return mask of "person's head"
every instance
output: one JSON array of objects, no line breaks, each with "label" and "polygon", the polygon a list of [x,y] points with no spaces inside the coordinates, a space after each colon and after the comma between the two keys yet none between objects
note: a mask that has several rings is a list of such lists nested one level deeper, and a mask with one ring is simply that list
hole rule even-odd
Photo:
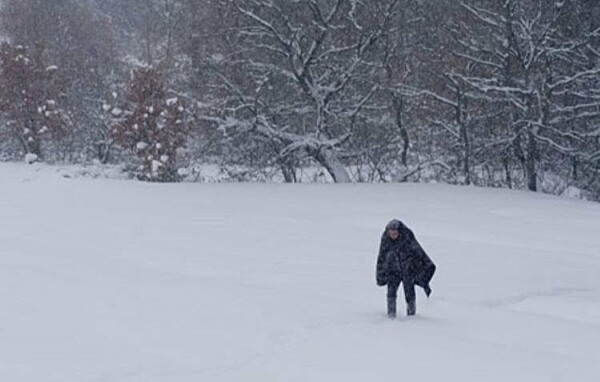
[{"label": "person's head", "polygon": [[402,225],[402,224],[399,220],[395,219],[394,219],[387,224],[386,229],[386,233],[389,238],[393,240],[396,240],[400,238],[400,233]]}]

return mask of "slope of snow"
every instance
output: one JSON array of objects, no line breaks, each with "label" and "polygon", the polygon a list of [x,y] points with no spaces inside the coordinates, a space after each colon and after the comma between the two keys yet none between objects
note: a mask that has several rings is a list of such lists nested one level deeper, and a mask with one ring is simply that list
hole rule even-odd
[{"label": "slope of snow", "polygon": [[[600,234],[600,205],[522,192],[430,185],[373,185],[147,184],[131,181],[65,179],[41,166],[0,164],[0,381],[29,382],[348,381],[391,380],[450,381],[600,381]],[[374,286],[375,260],[381,229],[391,217],[400,217],[412,228],[438,266],[431,300],[418,290],[418,316],[390,321],[384,316],[385,290]]]}]

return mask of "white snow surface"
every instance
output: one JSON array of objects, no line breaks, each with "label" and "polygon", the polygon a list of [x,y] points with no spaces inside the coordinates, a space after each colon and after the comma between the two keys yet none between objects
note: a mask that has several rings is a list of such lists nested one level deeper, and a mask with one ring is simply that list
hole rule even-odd
[{"label": "white snow surface", "polygon": [[[434,185],[151,184],[132,181],[64,177],[42,165],[0,164],[0,381],[27,382],[356,381],[600,381],[600,205],[533,193]],[[438,266],[431,300],[418,290],[418,316],[390,321],[385,315],[385,290],[375,286],[374,271],[381,229],[394,216],[406,221]]]},{"label": "white snow surface", "polygon": [[31,153],[29,153],[25,155],[24,159],[26,164],[32,164],[38,162],[39,158],[38,155]]}]

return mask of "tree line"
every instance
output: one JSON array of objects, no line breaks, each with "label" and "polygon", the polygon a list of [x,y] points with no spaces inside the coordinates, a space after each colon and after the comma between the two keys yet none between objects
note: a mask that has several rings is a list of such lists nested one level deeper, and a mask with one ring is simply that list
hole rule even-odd
[{"label": "tree line", "polygon": [[4,0],[0,10],[3,41],[0,53],[0,158],[17,159],[29,153],[44,161],[125,163],[140,180],[175,181],[184,176],[180,169],[201,163],[217,164],[239,179],[273,175],[287,182],[298,182],[303,169],[316,166],[334,182],[441,181],[456,184],[517,188],[558,193],[572,187],[593,198],[600,198],[600,3],[594,0],[455,0],[219,0]]}]

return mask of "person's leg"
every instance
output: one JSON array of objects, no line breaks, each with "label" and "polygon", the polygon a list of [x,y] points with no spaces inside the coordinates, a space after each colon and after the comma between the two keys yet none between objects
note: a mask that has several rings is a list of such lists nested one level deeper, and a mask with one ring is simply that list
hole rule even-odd
[{"label": "person's leg", "polygon": [[413,282],[408,282],[404,281],[402,282],[407,306],[407,316],[411,316],[416,314],[416,299],[415,286]]},{"label": "person's leg", "polygon": [[387,302],[387,312],[388,316],[392,318],[396,317],[396,307],[397,293],[399,286],[399,281],[394,279],[388,281]]}]

